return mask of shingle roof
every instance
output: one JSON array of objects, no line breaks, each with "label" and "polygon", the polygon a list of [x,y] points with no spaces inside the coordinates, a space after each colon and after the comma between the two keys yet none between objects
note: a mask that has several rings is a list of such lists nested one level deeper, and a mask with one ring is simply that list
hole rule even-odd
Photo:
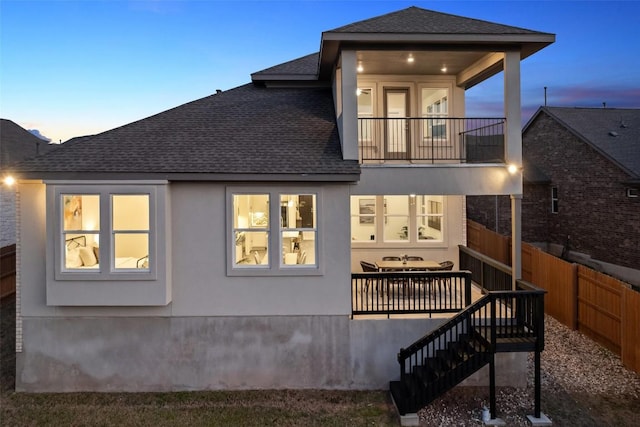
[{"label": "shingle roof", "polygon": [[543,107],[538,111],[543,111],[559,122],[565,127],[605,156],[635,178],[640,178],[640,109],[590,108]]},{"label": "shingle roof", "polygon": [[281,76],[289,78],[294,77],[312,79],[316,79],[317,77],[319,54],[318,52],[283,63],[251,74],[253,80],[256,80],[264,78],[272,78],[275,76]]},{"label": "shingle roof", "polygon": [[316,174],[350,175],[359,174],[359,162],[342,160],[331,90],[327,88],[317,89],[274,88],[266,89],[249,84],[197,100],[150,117],[88,138],[66,143],[59,149],[45,156],[41,156],[18,165],[20,171],[29,172],[71,172],[78,174],[113,173],[166,174],[170,180],[172,174],[295,174],[310,176]]},{"label": "shingle roof", "polygon": [[34,135],[11,120],[4,119],[0,119],[0,167],[4,168],[12,164],[25,159],[33,157],[40,153],[44,153],[58,146],[52,145]]},{"label": "shingle roof", "polygon": [[535,31],[469,18],[424,9],[413,6],[406,9],[346,25],[329,31],[336,33],[391,33],[408,34],[412,33],[419,34],[427,33],[438,34],[542,34]]}]

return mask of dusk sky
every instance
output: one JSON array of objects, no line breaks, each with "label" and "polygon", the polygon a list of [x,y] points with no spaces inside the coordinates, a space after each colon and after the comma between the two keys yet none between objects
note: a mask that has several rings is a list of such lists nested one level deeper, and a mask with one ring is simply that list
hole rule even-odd
[{"label": "dusk sky", "polygon": [[[351,23],[412,6],[556,34],[556,42],[522,62],[522,112],[524,122],[544,103],[544,87],[547,86],[547,105],[554,106],[606,107],[616,108],[640,108],[640,1],[410,1],[390,0],[314,1],[116,0],[111,1],[89,0],[0,0],[0,117],[11,120],[27,129],[34,129],[56,142],[109,130],[200,98],[250,82],[251,73],[318,51],[322,32]],[[501,74],[467,92],[467,116],[502,116],[502,78]]]}]

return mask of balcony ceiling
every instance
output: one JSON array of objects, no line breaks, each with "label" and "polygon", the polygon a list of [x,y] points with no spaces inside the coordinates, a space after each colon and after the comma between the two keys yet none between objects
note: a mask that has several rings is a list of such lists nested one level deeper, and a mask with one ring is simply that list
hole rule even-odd
[{"label": "balcony ceiling", "polygon": [[[363,66],[363,72],[359,75],[374,74],[415,75],[456,75],[487,55],[487,52],[451,51],[384,51],[366,50],[357,52],[357,62]],[[414,62],[410,64],[407,60],[410,54],[414,57]],[[447,69],[446,73],[441,70],[444,65]]]}]

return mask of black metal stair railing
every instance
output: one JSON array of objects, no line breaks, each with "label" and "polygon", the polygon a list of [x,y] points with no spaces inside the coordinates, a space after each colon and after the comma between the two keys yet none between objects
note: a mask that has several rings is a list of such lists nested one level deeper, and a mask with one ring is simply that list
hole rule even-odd
[{"label": "black metal stair railing", "polygon": [[[399,352],[398,359],[400,366],[400,380],[391,382],[390,387],[391,393],[400,413],[404,414],[417,411],[489,363],[493,371],[494,356],[495,352],[522,351],[542,351],[544,339],[544,321],[543,300],[544,292],[525,283],[520,283],[521,290],[491,292],[433,331]],[[495,385],[491,386],[491,413],[495,418]]]}]

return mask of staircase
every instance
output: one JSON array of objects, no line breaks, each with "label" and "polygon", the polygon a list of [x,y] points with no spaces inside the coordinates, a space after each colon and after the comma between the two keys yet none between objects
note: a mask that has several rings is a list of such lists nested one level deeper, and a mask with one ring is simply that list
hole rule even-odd
[{"label": "staircase", "polygon": [[495,373],[494,356],[496,352],[528,352],[535,351],[538,357],[543,348],[544,313],[543,308],[543,292],[518,290],[491,292],[462,311],[438,328],[399,352],[398,361],[401,367],[400,380],[390,382],[390,392],[400,414],[414,413],[440,396],[486,365],[491,364],[491,415],[495,418]]}]

